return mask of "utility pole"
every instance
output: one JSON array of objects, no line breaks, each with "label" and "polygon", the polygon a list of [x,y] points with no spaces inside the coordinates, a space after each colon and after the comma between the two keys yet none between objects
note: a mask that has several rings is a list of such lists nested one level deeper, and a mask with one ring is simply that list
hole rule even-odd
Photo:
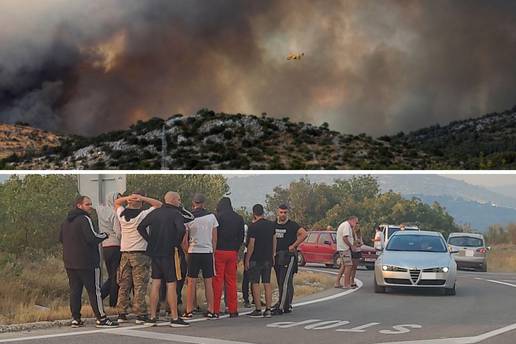
[{"label": "utility pole", "polygon": [[167,170],[166,158],[167,154],[167,143],[166,136],[165,125],[163,125],[162,130],[162,151],[161,166],[161,170]]}]

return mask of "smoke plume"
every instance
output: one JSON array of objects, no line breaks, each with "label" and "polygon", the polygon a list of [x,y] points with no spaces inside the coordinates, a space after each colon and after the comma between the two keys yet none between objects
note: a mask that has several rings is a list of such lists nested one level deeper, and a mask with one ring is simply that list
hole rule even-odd
[{"label": "smoke plume", "polygon": [[[88,135],[125,127],[137,120],[154,116],[167,117],[176,113],[190,114],[203,107],[230,113],[261,113],[319,124],[327,121],[332,128],[348,133],[365,132],[374,135],[393,133],[510,108],[516,104],[516,3],[505,1],[443,1],[394,1],[230,0],[212,1],[190,0],[35,0],[29,1],[3,0],[0,5],[0,122],[24,121],[45,129]],[[305,52],[303,59],[287,61],[289,52]]]}]

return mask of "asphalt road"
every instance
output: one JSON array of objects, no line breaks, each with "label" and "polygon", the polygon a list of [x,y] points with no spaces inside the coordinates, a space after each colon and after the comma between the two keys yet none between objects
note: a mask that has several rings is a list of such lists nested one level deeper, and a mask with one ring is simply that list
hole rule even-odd
[{"label": "asphalt road", "polygon": [[[310,299],[300,300],[293,313],[266,319],[253,319],[244,315],[234,319],[205,320],[201,318],[194,320],[190,328],[180,329],[169,328],[166,323],[152,328],[125,324],[117,329],[101,330],[90,327],[75,329],[64,328],[0,335],[0,343],[10,342],[52,344],[121,343],[125,344],[190,343],[223,344],[250,343],[256,344],[329,343],[363,344],[386,343],[426,344],[463,344],[470,343],[503,344],[516,343],[516,274],[459,272],[456,296],[441,296],[439,292],[423,290],[396,290],[383,294],[375,294],[373,290],[373,271],[359,271],[357,278],[364,282],[362,286],[353,292],[334,289]],[[335,270],[317,268],[327,273]]]}]

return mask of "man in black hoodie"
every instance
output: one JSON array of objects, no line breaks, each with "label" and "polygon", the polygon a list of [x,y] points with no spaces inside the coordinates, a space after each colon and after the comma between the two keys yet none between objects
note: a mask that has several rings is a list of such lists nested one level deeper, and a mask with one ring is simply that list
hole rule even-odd
[{"label": "man in black hoodie", "polygon": [[81,299],[83,287],[87,290],[91,306],[96,317],[96,327],[115,327],[119,325],[115,322],[111,321],[106,315],[103,308],[100,287],[101,278],[100,273],[100,243],[109,237],[106,233],[99,233],[95,230],[91,220],[90,215],[93,209],[91,199],[85,196],[80,196],[76,199],[74,209],[70,211],[64,223],[62,224],[59,238],[63,246],[63,255],[64,263],[69,280],[70,292],[70,307],[72,315],[72,321],[71,325],[73,328],[83,326],[81,318]]},{"label": "man in black hoodie", "polygon": [[180,195],[176,192],[167,192],[164,197],[165,205],[152,212],[138,225],[137,229],[140,234],[148,243],[146,253],[151,258],[152,274],[151,272],[152,284],[150,298],[150,308],[151,315],[145,324],[155,326],[157,322],[157,309],[161,285],[161,279],[165,280],[167,289],[167,299],[170,309],[172,318],[170,324],[171,327],[186,327],[190,325],[178,317],[176,287],[176,282],[182,279],[180,264],[180,259],[178,249],[186,230],[185,225],[185,219],[190,222],[194,219],[193,215],[180,206],[181,200]]},{"label": "man in black hoodie", "polygon": [[236,279],[238,256],[238,252],[244,239],[244,221],[242,217],[233,210],[231,200],[227,197],[223,197],[218,203],[217,208],[216,217],[219,224],[217,232],[217,244],[215,254],[215,265],[216,275],[213,282],[214,296],[214,313],[219,314],[222,292],[225,285],[226,287],[225,299],[226,305],[229,309],[230,317],[234,317],[238,316],[237,291],[237,283]]}]

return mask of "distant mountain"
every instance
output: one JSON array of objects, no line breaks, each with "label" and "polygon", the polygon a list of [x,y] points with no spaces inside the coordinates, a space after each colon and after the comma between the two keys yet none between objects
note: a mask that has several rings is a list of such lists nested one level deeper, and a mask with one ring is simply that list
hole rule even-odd
[{"label": "distant mountain", "polygon": [[499,113],[490,113],[481,117],[452,122],[443,126],[437,125],[425,128],[406,134],[401,133],[397,135],[382,138],[393,144],[403,144],[416,149],[421,150],[434,157],[441,157],[454,169],[516,169],[516,106],[509,110]]},{"label": "distant mountain", "polygon": [[495,224],[506,225],[510,223],[516,223],[516,209],[501,207],[494,204],[484,204],[472,201],[468,201],[461,198],[455,198],[447,196],[411,195],[422,200],[423,202],[431,204],[437,202],[446,208],[446,209],[454,218],[456,223],[461,224],[468,224],[473,228],[485,233],[490,225]]},{"label": "distant mountain", "polygon": [[[449,211],[459,225],[468,223],[478,230],[485,231],[489,225],[494,223],[505,224],[511,222],[516,222],[516,199],[493,192],[485,188],[442,176],[432,175],[407,175],[375,175],[383,192],[391,190],[399,193],[406,198],[419,197],[423,202],[431,204],[436,200]],[[238,207],[243,206],[249,209],[256,203],[264,203],[267,194],[272,194],[274,187],[279,186],[287,186],[292,182],[304,177],[313,182],[332,184],[337,179],[349,179],[353,175],[303,175],[299,174],[279,175],[272,175],[240,176],[228,176],[228,183],[230,187],[233,204]]]}]

